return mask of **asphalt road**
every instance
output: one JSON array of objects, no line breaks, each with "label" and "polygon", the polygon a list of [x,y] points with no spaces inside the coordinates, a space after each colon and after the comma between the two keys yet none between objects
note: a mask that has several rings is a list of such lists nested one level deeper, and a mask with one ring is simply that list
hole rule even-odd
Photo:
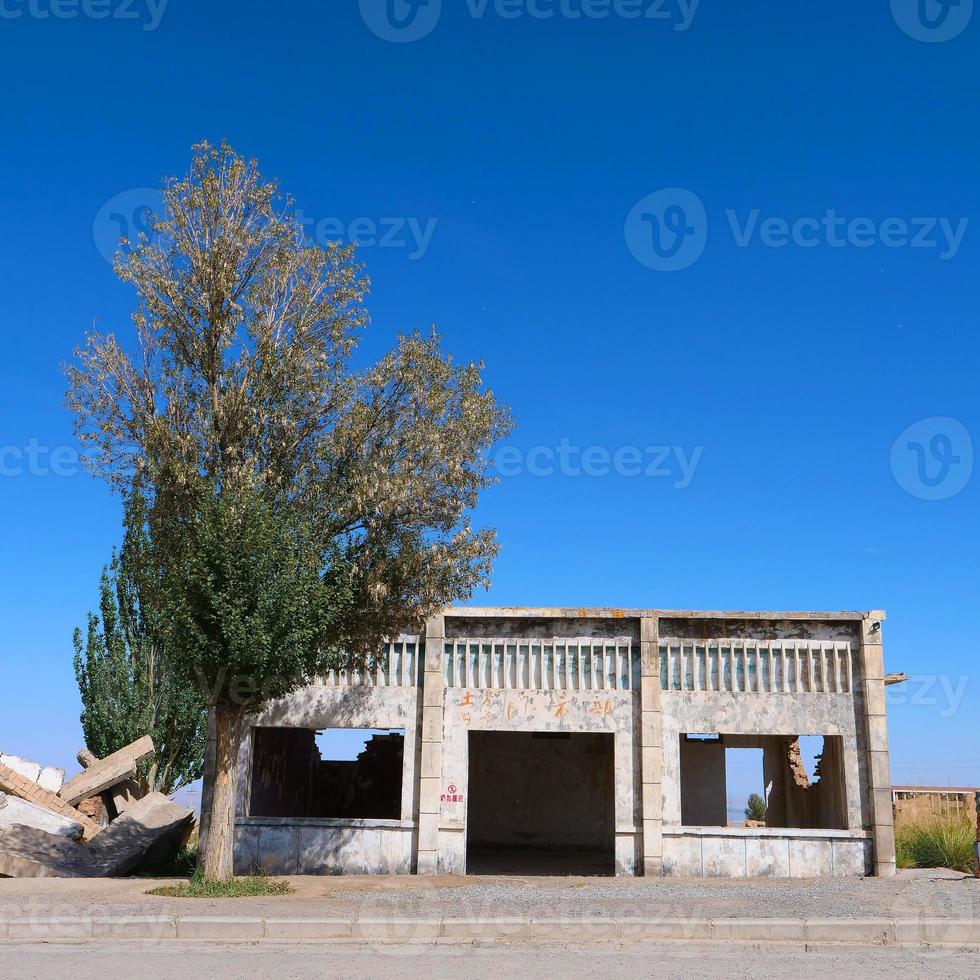
[{"label": "asphalt road", "polygon": [[867,980],[900,976],[920,978],[976,978],[980,956],[977,952],[891,948],[840,947],[810,952],[780,947],[735,947],[727,949],[682,945],[578,946],[367,946],[187,944],[169,943],[165,945],[116,943],[34,945],[0,944],[0,975],[26,980],[70,977],[74,980],[101,980],[115,976],[219,978],[274,978],[288,980],[295,978],[402,978],[436,980],[465,977],[526,978],[629,977],[767,980],[817,980],[823,978]]}]

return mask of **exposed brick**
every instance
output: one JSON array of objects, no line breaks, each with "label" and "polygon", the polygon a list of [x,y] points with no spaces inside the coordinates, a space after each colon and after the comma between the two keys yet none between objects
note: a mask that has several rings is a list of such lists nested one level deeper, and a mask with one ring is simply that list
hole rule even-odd
[{"label": "exposed brick", "polygon": [[37,804],[81,825],[83,829],[85,839],[90,839],[100,833],[102,828],[54,794],[48,792],[9,767],[0,764],[0,790],[20,798]]}]

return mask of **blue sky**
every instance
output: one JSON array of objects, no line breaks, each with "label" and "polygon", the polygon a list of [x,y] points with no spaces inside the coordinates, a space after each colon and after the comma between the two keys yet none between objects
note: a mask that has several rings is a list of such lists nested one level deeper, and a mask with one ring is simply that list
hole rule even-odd
[{"label": "blue sky", "polygon": [[482,502],[477,520],[497,526],[503,546],[489,600],[495,603],[787,609],[886,608],[886,666],[917,677],[889,694],[894,782],[980,783],[976,623],[979,476],[972,473],[972,445],[980,431],[977,259],[980,254],[977,75],[980,15],[959,23],[968,3],[923,41],[908,3],[785,2],[641,5],[654,16],[627,19],[622,1],[603,19],[581,16],[582,0],[524,5],[435,0],[406,21],[427,35],[403,44],[384,39],[383,5],[346,0],[275,5],[247,0],[172,0],[160,6],[109,0],[110,18],[94,19],[87,0],[53,15],[48,0],[1,0],[0,54],[3,196],[0,392],[3,638],[0,642],[0,749],[66,765],[81,742],[70,635],[96,601],[98,572],[118,537],[119,502],[71,464],[73,443],[60,366],[91,325],[127,334],[132,299],[101,254],[164,174],[184,173],[194,141],[226,137],[295,196],[314,234],[356,236],[374,283],[361,359],[377,357],[401,330],[437,324],[457,357],[486,359],[488,381],[517,418],[502,481]]}]

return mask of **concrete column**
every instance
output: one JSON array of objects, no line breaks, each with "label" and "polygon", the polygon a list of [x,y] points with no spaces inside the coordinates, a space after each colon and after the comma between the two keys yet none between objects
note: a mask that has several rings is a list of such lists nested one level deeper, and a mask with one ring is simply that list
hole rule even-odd
[{"label": "concrete column", "polygon": [[895,844],[885,699],[884,668],[881,623],[884,614],[875,614],[861,623],[860,663],[867,749],[868,773],[873,835],[875,876],[894,876],[896,869]]},{"label": "concrete column", "polygon": [[438,828],[441,806],[443,722],[445,685],[443,667],[445,636],[445,618],[441,615],[428,619],[426,626],[422,698],[421,751],[418,832],[418,851],[417,874],[438,874]]},{"label": "concrete column", "polygon": [[663,876],[663,835],[662,831],[663,807],[662,777],[663,773],[661,694],[659,660],[659,621],[653,617],[640,620],[641,694],[641,734],[640,743],[642,776],[643,854],[643,875],[648,876]]}]

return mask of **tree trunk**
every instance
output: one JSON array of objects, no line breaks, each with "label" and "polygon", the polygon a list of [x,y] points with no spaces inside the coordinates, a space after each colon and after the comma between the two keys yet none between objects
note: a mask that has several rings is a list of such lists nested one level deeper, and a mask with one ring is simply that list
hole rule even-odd
[{"label": "tree trunk", "polygon": [[200,863],[207,880],[225,880],[234,877],[233,851],[238,759],[241,737],[243,713],[242,707],[231,704],[219,704],[212,708],[215,717],[216,747],[213,781],[209,796],[210,804],[206,819],[207,831]]}]

